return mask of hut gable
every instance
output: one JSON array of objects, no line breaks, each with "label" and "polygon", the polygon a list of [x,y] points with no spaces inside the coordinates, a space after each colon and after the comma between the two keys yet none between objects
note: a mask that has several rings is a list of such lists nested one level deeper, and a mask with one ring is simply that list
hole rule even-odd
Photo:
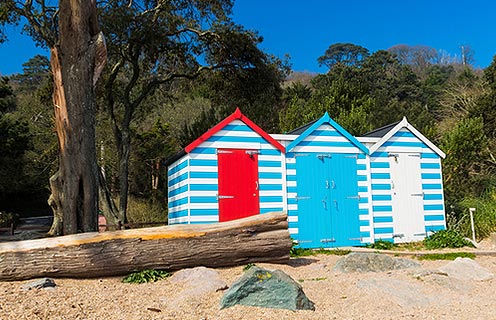
[{"label": "hut gable", "polygon": [[[185,149],[186,153],[190,153],[201,144],[208,142],[207,146],[214,147],[219,144],[214,142],[232,142],[238,144],[241,142],[252,143],[270,143],[274,148],[284,152],[284,147],[263,130],[244,115],[241,112],[239,108],[237,108],[234,113],[229,116],[206,132],[197,139],[188,145]],[[249,133],[253,130],[252,134]]]},{"label": "hut gable", "polygon": [[316,121],[302,133],[291,143],[286,147],[286,152],[322,152],[345,153],[363,153],[368,154],[368,149],[354,137],[332,119],[330,117],[326,111],[323,117]]},{"label": "hut gable", "polygon": [[284,147],[244,115],[237,108],[236,111],[188,145],[169,167],[169,220],[171,224],[178,223],[209,223],[230,220],[250,215],[275,211],[282,211],[286,209],[286,205],[283,192],[285,182],[285,178],[282,173],[284,162]]},{"label": "hut gable", "polygon": [[368,192],[369,190],[367,157],[368,149],[354,137],[333,120],[326,113],[319,119],[296,130],[300,135],[286,147],[286,167],[289,232],[299,243],[301,247],[316,248],[323,246],[334,246],[357,245],[371,241],[371,230]]},{"label": "hut gable", "polygon": [[430,233],[445,228],[445,214],[441,166],[441,158],[445,158],[445,154],[403,118],[403,120],[393,126],[389,126],[389,131],[383,130],[380,139],[370,147],[370,171],[372,204],[375,239],[385,239],[397,242],[408,242],[421,240]]}]

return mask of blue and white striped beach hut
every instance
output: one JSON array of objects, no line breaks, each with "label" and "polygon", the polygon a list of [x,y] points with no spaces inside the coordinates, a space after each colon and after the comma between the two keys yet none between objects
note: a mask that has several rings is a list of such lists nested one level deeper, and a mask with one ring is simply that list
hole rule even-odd
[{"label": "blue and white striped beach hut", "polygon": [[373,227],[372,231],[374,240],[383,239],[397,243],[418,241],[424,239],[429,233],[446,228],[443,187],[441,165],[441,159],[445,158],[445,154],[403,118],[402,121],[377,129],[358,139],[367,145],[369,149],[372,212],[373,218]]},{"label": "blue and white striped beach hut", "polygon": [[211,223],[231,220],[257,214],[275,211],[283,211],[287,210],[285,192],[285,177],[283,173],[285,162],[284,147],[250,120],[239,109],[205,133],[168,161],[168,224],[184,224]]},{"label": "blue and white striped beach hut", "polygon": [[[289,229],[292,237],[304,248],[335,247],[357,245],[370,242],[370,234],[371,224],[369,202],[369,189],[367,159],[368,149],[326,114],[322,118],[290,133],[289,140],[286,144],[286,170]],[[278,135],[274,138],[282,140],[284,136]]]}]

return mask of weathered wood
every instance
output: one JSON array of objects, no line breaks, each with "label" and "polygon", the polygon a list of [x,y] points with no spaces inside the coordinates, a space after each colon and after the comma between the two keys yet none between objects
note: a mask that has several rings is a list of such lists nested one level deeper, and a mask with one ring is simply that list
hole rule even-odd
[{"label": "weathered wood", "polygon": [[176,270],[193,266],[223,267],[258,262],[284,263],[288,261],[292,243],[288,230],[287,215],[282,212],[275,212],[222,223],[206,225],[179,225],[98,233],[87,233],[35,240],[0,243],[0,280],[20,280],[38,277],[62,277],[85,278],[122,275],[146,269]]}]

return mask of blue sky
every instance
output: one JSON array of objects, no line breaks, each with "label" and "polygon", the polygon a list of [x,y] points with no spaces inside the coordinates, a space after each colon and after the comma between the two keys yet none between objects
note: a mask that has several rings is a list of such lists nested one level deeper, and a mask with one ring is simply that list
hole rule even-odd
[{"label": "blue sky", "polygon": [[[367,48],[371,51],[386,49],[396,44],[425,45],[459,55],[461,45],[470,45],[475,52],[475,66],[483,68],[488,66],[496,52],[496,20],[494,16],[496,9],[496,0],[473,0],[469,1],[455,0],[352,0],[348,1],[326,0],[236,0],[233,12],[233,20],[251,30],[257,30],[264,40],[261,46],[265,51],[283,58],[286,53],[290,55],[293,69],[299,71],[325,72],[325,68],[319,68],[316,60],[332,43],[347,42],[356,44]],[[49,55],[46,51],[36,48],[28,38],[20,35],[20,26],[9,30],[9,42],[0,45],[0,73],[6,75],[22,71],[22,63],[38,53]]]}]

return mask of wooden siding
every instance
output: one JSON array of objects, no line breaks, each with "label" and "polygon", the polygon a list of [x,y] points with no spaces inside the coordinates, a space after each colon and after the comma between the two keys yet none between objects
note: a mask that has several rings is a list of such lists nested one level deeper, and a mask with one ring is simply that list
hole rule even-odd
[{"label": "wooden siding", "polygon": [[184,224],[189,223],[189,193],[190,183],[189,160],[189,155],[185,155],[168,168],[168,224]]},{"label": "wooden siding", "polygon": [[370,157],[371,196],[373,217],[374,233],[373,238],[392,241],[394,232],[393,225],[392,191],[389,158],[389,153],[400,152],[420,153],[421,179],[422,185],[425,232],[428,233],[446,228],[443,189],[441,167],[441,160],[438,154],[431,149],[406,128],[402,128],[397,132],[374,153]]},{"label": "wooden siding", "polygon": [[355,144],[351,142],[337,130],[328,123],[323,123],[295,146],[286,154],[287,204],[289,231],[294,239],[298,240],[298,214],[296,161],[299,153],[310,153],[314,154],[325,153],[336,153],[357,154],[358,191],[360,196],[359,205],[360,234],[362,243],[371,243],[371,222],[369,194],[370,185],[368,177],[369,166],[369,162],[365,154]]},{"label": "wooden siding", "polygon": [[[285,198],[285,177],[283,177],[284,154],[243,122],[239,120],[234,120],[222,129],[216,132],[205,141],[193,149],[189,155],[189,161],[187,165],[189,169],[189,178],[187,182],[189,186],[188,194],[189,202],[185,202],[184,207],[189,207],[187,220],[174,215],[174,210],[169,212],[169,223],[213,223],[219,221],[218,188],[218,174],[217,149],[222,148],[258,150],[258,170],[260,205],[260,214],[276,211],[282,211],[286,209]],[[180,159],[171,166],[172,170],[183,159]]]}]

